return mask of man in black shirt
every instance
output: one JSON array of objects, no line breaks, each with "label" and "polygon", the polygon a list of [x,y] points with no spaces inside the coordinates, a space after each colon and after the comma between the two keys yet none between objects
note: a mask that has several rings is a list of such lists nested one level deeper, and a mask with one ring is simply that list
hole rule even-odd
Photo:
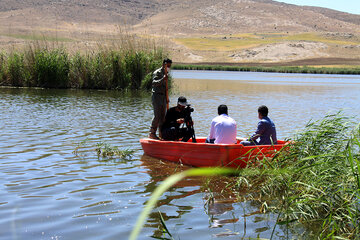
[{"label": "man in black shirt", "polygon": [[180,125],[185,123],[186,115],[188,114],[185,108],[189,105],[186,98],[182,96],[177,99],[179,100],[178,101],[177,106],[170,108],[167,112],[165,117],[165,121],[162,126],[161,133],[162,131],[162,137],[164,140],[168,140],[175,141],[181,139],[182,139],[182,141],[186,142],[192,137],[194,133],[193,128],[183,127],[185,128],[179,127],[182,126]]}]

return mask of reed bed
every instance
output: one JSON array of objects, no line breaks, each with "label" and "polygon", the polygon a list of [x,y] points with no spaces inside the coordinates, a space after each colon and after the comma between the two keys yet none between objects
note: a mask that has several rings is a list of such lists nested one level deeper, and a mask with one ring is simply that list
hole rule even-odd
[{"label": "reed bed", "polygon": [[136,90],[143,89],[147,90],[151,88],[151,73],[162,65],[162,61],[166,56],[165,52],[162,47],[157,47],[155,43],[149,43],[132,36],[128,35],[118,41],[118,43],[107,46],[99,45],[98,49],[89,51],[82,53],[78,52],[72,53],[61,46],[51,46],[47,43],[39,42],[30,43],[28,46],[21,50],[15,50],[9,53],[0,53],[0,86],[26,87],[57,88],[98,89],[127,89]]},{"label": "reed bed", "polygon": [[302,132],[298,133],[293,139],[292,147],[278,156],[269,164],[264,164],[264,169],[256,170],[259,174],[256,178],[261,179],[261,198],[264,206],[268,206],[268,211],[278,213],[278,225],[285,225],[289,228],[301,225],[308,229],[305,233],[307,238],[330,239],[359,239],[360,235],[359,223],[360,219],[360,181],[359,177],[360,171],[360,133],[359,128],[346,117],[339,113],[327,116],[322,120],[309,123]]},{"label": "reed bed", "polygon": [[[286,227],[287,239],[291,239],[295,236],[304,239],[360,239],[360,128],[347,117],[338,112],[337,114],[325,116],[324,119],[308,123],[304,129],[294,135],[291,146],[278,153],[271,161],[265,158],[255,167],[249,167],[244,169],[232,170],[219,168],[205,169],[198,168],[175,174],[164,181],[154,192],[131,235],[130,239],[136,239],[141,227],[150,211],[155,205],[158,198],[171,186],[181,179],[187,176],[201,176],[235,174],[239,177],[232,177],[233,184],[227,186],[232,192],[247,189],[246,200],[259,202],[260,209],[263,213],[270,212],[277,214],[277,219],[273,227],[271,240],[274,236],[275,230],[278,226]],[[244,196],[239,198],[239,202],[244,200]]]},{"label": "reed bed", "polygon": [[356,75],[360,74],[360,67],[355,68],[331,67],[324,67],[318,68],[319,67],[300,66],[277,66],[273,67],[255,66],[237,66],[215,65],[192,65],[174,64],[173,69],[180,70],[202,70],[225,71],[234,71],[257,72],[268,72],[291,73],[296,73],[327,74],[351,74]]}]

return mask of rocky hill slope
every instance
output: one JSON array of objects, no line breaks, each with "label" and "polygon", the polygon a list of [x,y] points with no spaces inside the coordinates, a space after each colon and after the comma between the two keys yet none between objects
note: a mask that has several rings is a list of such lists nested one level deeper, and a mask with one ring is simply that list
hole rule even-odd
[{"label": "rocky hill slope", "polygon": [[138,27],[146,28],[156,32],[164,26],[164,22],[167,22],[168,29],[175,33],[220,33],[224,34],[228,33],[251,32],[356,32],[360,32],[360,16],[320,8],[304,7],[277,2],[269,0],[225,0],[221,1],[211,0],[205,1],[197,1],[191,2],[185,1],[180,5],[175,5],[167,10],[150,17],[141,22]]},{"label": "rocky hill slope", "polygon": [[50,26],[56,23],[60,26],[66,23],[111,24],[125,24],[136,25],[137,29],[148,30],[152,32],[159,32],[169,28],[173,34],[184,33],[227,33],[250,32],[275,32],[294,31],[298,32],[315,31],[342,32],[360,32],[360,16],[317,7],[304,7],[267,0],[200,0],[196,1],[184,0],[170,0],[166,1],[154,0],[93,0],[89,1],[83,0],[1,0],[0,8],[1,27],[12,26]]},{"label": "rocky hill slope", "polygon": [[166,0],[50,0],[0,0],[0,47],[7,48],[44,36],[56,36],[56,41],[64,41],[77,50],[83,45],[87,50],[89,46],[96,46],[99,40],[110,39],[115,39],[120,27],[136,33],[140,36],[148,35],[170,40],[165,41],[176,61],[199,62],[209,61],[238,62],[290,61],[311,58],[352,58],[359,62],[360,48],[360,15],[351,14],[318,7],[299,6],[268,0]]}]

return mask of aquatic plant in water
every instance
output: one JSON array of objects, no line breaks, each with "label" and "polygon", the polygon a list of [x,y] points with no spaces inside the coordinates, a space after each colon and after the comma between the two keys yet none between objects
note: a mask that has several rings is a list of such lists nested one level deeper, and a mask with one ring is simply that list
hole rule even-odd
[{"label": "aquatic plant in water", "polygon": [[135,150],[129,149],[121,149],[118,147],[110,145],[109,143],[103,142],[98,143],[94,148],[94,146],[90,146],[86,143],[90,140],[86,139],[77,144],[77,145],[73,152],[75,156],[83,157],[85,152],[94,152],[94,150],[97,154],[98,158],[102,157],[103,158],[110,159],[119,158],[123,160],[130,160],[134,154]]},{"label": "aquatic plant in water", "polygon": [[[162,228],[163,237],[159,239],[166,240],[175,240],[167,227],[164,219],[160,211],[158,211],[159,215]],[[166,234],[170,236],[170,238],[166,238]]]},{"label": "aquatic plant in water", "polygon": [[100,142],[102,143],[98,143],[96,148],[95,150],[97,153],[98,157],[104,157],[109,158],[118,157],[122,159],[127,159],[131,158],[133,154],[136,151],[129,149],[122,150],[115,146],[113,146],[105,142]]}]

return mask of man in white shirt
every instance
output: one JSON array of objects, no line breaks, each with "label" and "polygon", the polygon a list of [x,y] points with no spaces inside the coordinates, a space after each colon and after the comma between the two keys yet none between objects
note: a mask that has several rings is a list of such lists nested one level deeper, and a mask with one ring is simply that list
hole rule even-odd
[{"label": "man in white shirt", "polygon": [[236,121],[230,117],[228,115],[228,109],[226,105],[220,105],[218,108],[218,112],[219,116],[215,117],[212,121],[211,126],[210,133],[207,139],[206,138],[206,143],[225,144],[234,144],[237,142],[236,138],[237,132],[237,128]]}]

